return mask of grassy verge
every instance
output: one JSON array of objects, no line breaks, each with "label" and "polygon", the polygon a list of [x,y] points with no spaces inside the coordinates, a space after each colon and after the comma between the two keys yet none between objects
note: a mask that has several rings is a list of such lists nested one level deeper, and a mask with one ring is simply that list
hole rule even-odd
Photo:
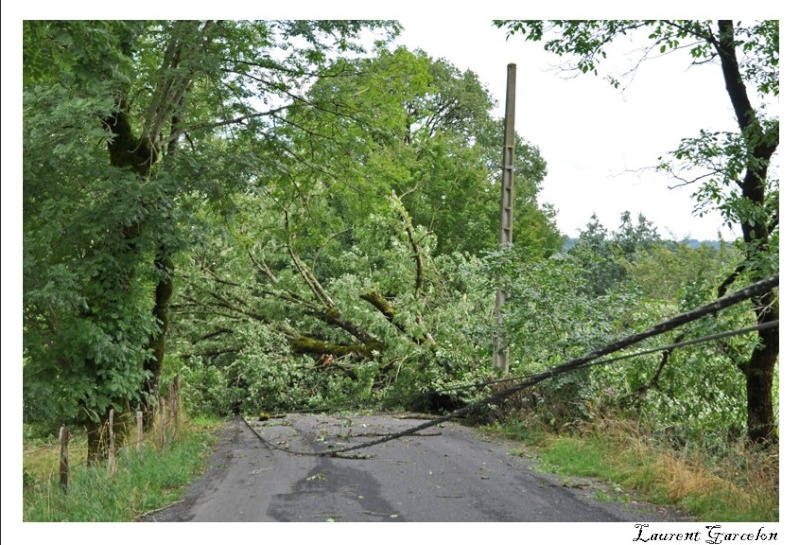
[{"label": "grassy verge", "polygon": [[145,444],[141,461],[134,448],[120,448],[116,473],[112,477],[104,465],[89,467],[85,464],[86,442],[85,437],[77,436],[70,442],[70,480],[67,492],[60,487],[58,473],[58,441],[26,442],[23,457],[25,484],[23,494],[23,521],[134,521],[142,514],[168,505],[179,498],[183,490],[202,469],[214,438],[213,430],[220,422],[195,420],[185,427],[180,439],[172,443],[165,453],[149,442]]},{"label": "grassy verge", "polygon": [[731,445],[728,452],[711,460],[703,452],[677,451],[658,444],[624,421],[605,421],[570,433],[556,435],[518,422],[492,427],[492,431],[506,438],[520,441],[524,446],[516,453],[538,459],[542,463],[538,469],[557,474],[597,478],[631,490],[639,499],[653,503],[680,507],[698,519],[728,522],[741,521],[778,521],[778,452],[750,452],[742,446]]}]

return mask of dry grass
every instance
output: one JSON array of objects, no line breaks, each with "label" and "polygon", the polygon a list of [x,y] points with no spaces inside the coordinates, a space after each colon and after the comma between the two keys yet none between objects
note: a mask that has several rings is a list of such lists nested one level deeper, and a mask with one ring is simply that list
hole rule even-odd
[{"label": "dry grass", "polygon": [[[143,436],[141,445],[139,448],[135,413],[117,415],[121,431],[115,434],[116,450],[121,454],[126,451],[151,448],[162,452],[172,443],[178,440],[182,431],[186,430],[188,420],[179,394],[175,394],[171,383],[169,396],[165,401],[163,413],[160,409],[154,411],[150,428]],[[59,468],[60,445],[58,440],[40,440],[23,442],[23,471],[28,481],[46,481],[58,476]],[[88,441],[85,429],[72,427],[68,446],[69,456],[69,464],[71,468],[87,465]],[[107,427],[100,431],[102,437],[107,440],[108,431]]]},{"label": "dry grass", "polygon": [[[23,442],[23,467],[24,473],[38,480],[47,480],[57,476],[59,471],[59,461],[60,447],[57,440],[47,441]],[[72,433],[69,442],[69,466],[86,465],[87,457],[87,450],[86,433],[82,431]]]},{"label": "dry grass", "polygon": [[656,473],[661,476],[662,484],[665,488],[665,493],[670,500],[677,503],[683,498],[709,491],[716,493],[732,494],[737,492],[735,485],[710,473],[703,465],[696,460],[681,459],[670,453],[663,453],[658,456],[655,466]]},{"label": "dry grass", "polygon": [[556,434],[530,424],[518,424],[506,436],[528,442],[548,468],[560,473],[599,478],[624,486],[648,501],[682,507],[699,519],[722,521],[778,521],[778,451],[747,448],[744,444],[729,444],[723,453],[714,456],[697,449],[687,448],[676,450],[653,439],[649,432],[630,420],[607,418],[601,421],[572,427],[569,433]]},{"label": "dry grass", "polygon": [[191,423],[185,422],[180,439],[169,441],[169,448],[161,449],[159,442],[160,432],[146,434],[140,454],[137,448],[135,435],[119,448],[116,471],[110,472],[104,464],[86,466],[86,433],[76,433],[70,437],[70,479],[67,491],[60,486],[58,475],[60,448],[57,439],[28,441],[24,445],[23,465],[25,472],[25,486],[23,492],[23,521],[133,521],[143,512],[159,508],[172,502],[180,495],[181,487],[191,481],[194,474],[201,469],[214,437],[210,431],[217,426],[217,422],[197,420]]}]

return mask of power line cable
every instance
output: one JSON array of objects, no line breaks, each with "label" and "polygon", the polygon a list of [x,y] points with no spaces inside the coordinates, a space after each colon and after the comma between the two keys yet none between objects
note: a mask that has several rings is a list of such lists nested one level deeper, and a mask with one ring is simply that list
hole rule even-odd
[{"label": "power line cable", "polygon": [[[718,333],[672,344],[649,349],[612,358],[598,360],[586,364],[585,367],[596,365],[602,365],[622,360],[683,347],[721,339],[751,332],[772,329],[779,326],[779,321],[776,320],[753,326]],[[509,382],[514,382],[538,376],[535,374],[526,374],[507,378],[488,381],[462,386],[455,386],[446,390],[450,391],[471,388],[476,388]]]},{"label": "power line cable", "polygon": [[779,326],[779,320],[775,320],[769,322],[735,330],[723,332],[672,344],[612,358],[598,360],[586,365],[588,366],[601,365],[649,354],[683,347],[702,343],[752,332],[776,328]]},{"label": "power line cable", "polygon": [[[765,294],[779,285],[779,276],[775,275],[720,298],[713,302],[678,315],[654,326],[643,332],[626,337],[590,353],[561,365],[531,376],[523,382],[444,415],[403,431],[394,433],[369,442],[324,452],[297,452],[286,449],[280,449],[294,454],[313,455],[324,457],[340,457],[344,453],[377,445],[409,435],[468,414],[480,407],[497,403],[519,391],[526,389],[547,379],[588,366],[593,361],[626,348],[647,338],[673,330],[680,326],[748,299]],[[594,365],[605,364],[634,355],[629,355],[593,363]],[[263,443],[269,443],[247,424]]]}]

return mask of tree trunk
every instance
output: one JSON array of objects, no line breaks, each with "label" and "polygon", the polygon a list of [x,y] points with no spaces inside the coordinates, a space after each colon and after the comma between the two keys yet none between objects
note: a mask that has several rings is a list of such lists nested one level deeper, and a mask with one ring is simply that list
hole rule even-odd
[{"label": "tree trunk", "polygon": [[[777,123],[772,126],[762,126],[751,104],[737,58],[734,22],[722,19],[718,24],[719,34],[717,42],[712,42],[718,52],[726,87],[741,133],[745,139],[750,156],[743,178],[738,183],[742,196],[750,201],[757,209],[765,210],[768,171],[772,155],[776,152],[779,142],[779,129]],[[753,442],[770,444],[777,441],[775,418],[772,399],[774,371],[779,352],[779,336],[777,328],[759,333],[761,343],[753,352],[749,361],[739,366],[747,379],[748,435]],[[770,237],[778,224],[777,209],[772,218],[763,215],[754,221],[750,217],[740,223],[745,244],[747,263],[758,264],[759,259],[770,252]],[[778,319],[777,293],[772,292],[767,295],[751,300],[759,324]],[[763,273],[756,273],[755,280],[763,279]]]},{"label": "tree trunk", "polygon": [[142,403],[145,414],[145,424],[149,427],[152,422],[152,410],[159,395],[161,374],[165,352],[166,338],[169,321],[169,303],[171,298],[173,286],[173,275],[174,265],[170,253],[163,244],[159,248],[154,264],[159,276],[159,280],[154,293],[155,299],[153,311],[153,315],[157,322],[157,330],[150,339],[149,344],[151,355],[144,365],[144,369],[150,373],[150,377],[146,379],[142,387]]},{"label": "tree trunk", "polygon": [[[749,439],[755,444],[768,445],[777,442],[778,438],[772,399],[774,380],[774,371],[779,355],[779,328],[759,331],[760,344],[754,349],[749,361],[740,367],[746,378],[748,416],[747,420],[748,434]],[[777,297],[773,292],[761,298],[754,298],[753,302],[759,324],[779,319]]]},{"label": "tree trunk", "polygon": [[[156,287],[153,314],[157,321],[158,331],[148,340],[148,347],[153,355],[143,363],[144,369],[150,372],[150,377],[143,382],[141,390],[141,401],[147,425],[151,420],[152,396],[158,396],[161,367],[163,361],[165,333],[167,324],[168,311],[167,307],[172,287],[171,283],[172,263],[168,254],[162,245],[158,250],[154,263],[160,276]],[[137,138],[134,134],[126,112],[121,108],[104,121],[114,135],[114,139],[108,143],[108,151],[111,165],[121,169],[130,169],[144,179],[149,177],[152,165],[156,158],[158,152],[149,142],[142,138]],[[123,230],[129,242],[131,251],[135,250],[135,241],[141,230],[140,222],[135,222]],[[90,456],[103,457],[107,454],[102,445],[102,438],[93,438],[91,434],[97,430],[91,430],[90,435]]]}]

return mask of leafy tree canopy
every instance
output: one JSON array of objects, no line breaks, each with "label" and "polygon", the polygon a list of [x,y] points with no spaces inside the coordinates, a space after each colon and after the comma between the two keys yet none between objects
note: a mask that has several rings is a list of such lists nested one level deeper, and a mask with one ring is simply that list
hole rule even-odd
[{"label": "leafy tree canopy", "polygon": [[[557,21],[495,21],[496,26],[506,29],[509,35],[521,33],[528,40],[544,42],[545,49],[568,59],[567,69],[596,74],[612,43],[624,36],[639,33],[645,45],[631,73],[608,78],[615,87],[620,85],[620,78],[631,74],[642,61],[674,51],[687,51],[691,63],[717,63],[730,101],[720,107],[732,107],[739,131],[702,130],[699,136],[684,139],[672,154],[674,160],[664,160],[660,167],[679,176],[687,171],[693,173],[682,182],[698,187],[694,193],[699,214],[710,208],[719,210],[728,223],[740,225],[745,260],[719,285],[720,296],[737,278],[760,279],[777,272],[779,227],[778,214],[778,182],[775,164],[779,142],[779,120],[766,108],[766,101],[779,96],[779,22],[772,20],[747,23],[729,20],[709,21],[667,20]],[[756,442],[771,442],[777,438],[772,398],[774,371],[778,358],[779,338],[777,329],[759,332],[761,344],[753,349],[750,360],[740,365],[747,381],[749,437]],[[777,293],[752,301],[755,320],[761,324],[778,319]]]}]

